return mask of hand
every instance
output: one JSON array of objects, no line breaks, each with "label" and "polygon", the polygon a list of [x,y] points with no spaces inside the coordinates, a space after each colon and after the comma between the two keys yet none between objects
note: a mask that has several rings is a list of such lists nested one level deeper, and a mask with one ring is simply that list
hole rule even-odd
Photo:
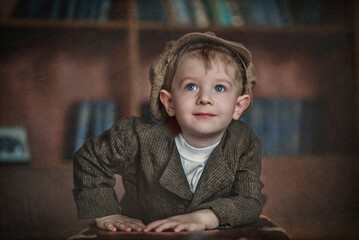
[{"label": "hand", "polygon": [[219,226],[219,220],[213,211],[208,209],[203,209],[205,210],[201,210],[187,214],[179,215],[160,220],[155,221],[147,225],[144,231],[147,232],[154,230],[156,232],[161,232],[165,230],[171,229],[175,232],[186,231],[202,231],[206,229],[213,229]]},{"label": "hand", "polygon": [[123,215],[117,214],[113,215],[111,215],[101,218],[97,218],[95,219],[98,227],[105,230],[109,230],[114,232],[118,230],[122,231],[126,231],[129,232],[133,230],[136,231],[142,231],[145,227],[145,225],[139,220],[130,218]]}]

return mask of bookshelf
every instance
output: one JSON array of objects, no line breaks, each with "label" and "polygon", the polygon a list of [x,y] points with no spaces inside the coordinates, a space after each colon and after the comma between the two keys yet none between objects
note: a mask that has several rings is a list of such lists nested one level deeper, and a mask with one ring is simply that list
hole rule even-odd
[{"label": "bookshelf", "polygon": [[[356,79],[357,85],[357,92],[359,92],[359,31],[357,26],[359,26],[359,5],[357,4],[355,4],[353,12],[354,12],[354,24],[352,25],[356,26],[354,32],[354,39],[353,41],[355,45],[354,46],[356,66],[355,64],[356,71],[355,69],[356,76],[355,74],[357,81]],[[356,102],[357,109],[359,108],[359,94],[357,94],[357,104]],[[356,132],[357,136],[359,136],[359,124],[357,124]],[[357,110],[356,119],[357,119],[357,123],[359,122],[359,110],[358,110]],[[359,139],[357,137],[357,143],[359,143]]]},{"label": "bookshelf", "polygon": [[[194,31],[212,31],[224,38],[242,42],[251,50],[258,73],[259,81],[254,93],[255,98],[292,98],[297,99],[320,98],[326,102],[325,140],[326,144],[323,152],[305,155],[264,157],[265,179],[271,179],[272,172],[268,170],[273,163],[280,165],[287,171],[295,171],[296,165],[291,164],[305,162],[305,171],[320,164],[320,173],[324,174],[326,161],[331,161],[331,166],[337,164],[345,165],[346,158],[354,162],[348,155],[356,155],[359,133],[358,60],[358,4],[354,1],[344,1],[343,8],[337,9],[339,13],[327,24],[288,24],[277,26],[258,24],[246,24],[239,26],[232,26],[217,24],[202,26],[195,24],[180,24],[176,22],[140,21],[137,17],[138,1],[117,1],[123,4],[122,10],[114,9],[121,17],[104,21],[76,19],[70,21],[61,19],[27,19],[10,17],[17,1],[1,1],[0,29],[1,33],[0,84],[0,125],[21,125],[28,129],[30,149],[34,159],[27,165],[12,165],[1,168],[4,178],[19,170],[32,176],[38,174],[46,178],[49,173],[54,177],[71,176],[71,156],[65,154],[69,139],[73,134],[74,114],[70,109],[73,104],[82,100],[115,99],[119,106],[118,117],[129,115],[140,115],[140,106],[148,100],[149,92],[148,70],[153,58],[159,54],[168,40],[176,39],[186,33]],[[267,210],[274,217],[286,221],[285,209],[281,205],[281,195],[270,200],[270,208],[279,209],[280,216],[276,216],[276,210]],[[286,183],[277,178],[282,190],[288,189]],[[40,229],[40,217],[30,219]],[[67,191],[71,188],[70,180],[62,188]],[[66,227],[65,215],[61,212],[62,223]],[[29,176],[28,184],[34,187],[35,183]],[[274,187],[267,190],[269,195],[276,191]],[[351,179],[343,179],[342,183],[347,182],[349,186]],[[276,80],[277,76],[291,81]],[[75,213],[71,212],[70,218],[75,219]],[[51,189],[55,186],[54,179],[51,183]],[[31,226],[23,227],[30,232]],[[310,177],[317,180],[313,172]],[[66,201],[71,201],[70,197],[66,195]],[[333,1],[339,4],[343,1]],[[56,209],[51,214],[56,215]],[[71,222],[76,225],[76,219]]]}]

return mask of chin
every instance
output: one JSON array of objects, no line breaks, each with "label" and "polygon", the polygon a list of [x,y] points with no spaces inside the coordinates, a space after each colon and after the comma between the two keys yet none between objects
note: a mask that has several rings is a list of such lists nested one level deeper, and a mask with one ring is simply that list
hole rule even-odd
[{"label": "chin", "polygon": [[203,129],[202,131],[197,129],[195,132],[195,135],[202,138],[213,138],[211,137],[221,136],[224,132],[224,130],[216,131],[208,131],[208,127],[207,129]]}]

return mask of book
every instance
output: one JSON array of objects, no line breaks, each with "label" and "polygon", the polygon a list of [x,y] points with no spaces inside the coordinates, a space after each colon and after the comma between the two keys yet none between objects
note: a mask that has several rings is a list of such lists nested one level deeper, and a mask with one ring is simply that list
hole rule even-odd
[{"label": "book", "polygon": [[265,24],[273,26],[283,26],[284,23],[281,15],[279,9],[278,5],[276,0],[263,0],[262,3],[265,10],[266,19]]},{"label": "book", "polygon": [[117,115],[117,106],[116,102],[111,100],[108,100],[103,102],[102,117],[103,115],[102,122],[102,127],[103,127],[102,131],[105,131],[111,128],[111,127],[114,123],[116,121]]},{"label": "book", "polygon": [[232,25],[236,27],[242,26],[246,23],[245,22],[243,14],[243,6],[241,6],[239,1],[237,0],[228,0],[229,5],[232,16]]},{"label": "book", "polygon": [[[117,1],[111,0],[113,1],[109,1],[110,6],[109,7],[108,12],[107,14],[109,19],[117,20],[121,19],[122,20],[128,20],[128,17],[129,1]],[[138,2],[137,4],[137,9],[136,7],[137,12],[134,14],[136,14],[136,18],[139,19],[138,14]]]},{"label": "book", "polygon": [[91,103],[92,109],[92,123],[89,125],[92,126],[92,130],[90,134],[91,137],[94,137],[109,129],[113,125],[116,120],[117,112],[117,105],[115,101],[111,100],[96,100]]},{"label": "book", "polygon": [[333,9],[335,5],[334,1],[322,0],[318,0],[314,1],[310,0],[295,1],[291,0],[293,1],[288,1],[288,5],[290,9],[293,16],[294,22],[297,25],[311,25],[324,24],[328,23],[328,15]]},{"label": "book", "polygon": [[177,20],[179,24],[185,24],[183,25],[189,24],[193,24],[194,22],[194,20],[192,16],[192,11],[191,6],[188,0],[173,0],[174,6],[178,16]]},{"label": "book", "polygon": [[174,1],[172,0],[163,0],[164,4],[168,17],[168,22],[172,24],[178,23],[178,15],[175,8]]},{"label": "book", "polygon": [[201,0],[203,6],[206,13],[206,17],[207,16],[210,23],[215,23],[215,10],[211,4],[210,0]]},{"label": "book", "polygon": [[109,16],[109,11],[111,4],[111,0],[101,0],[99,4],[99,14],[97,18],[98,21],[104,21],[108,20]]},{"label": "book", "polygon": [[67,0],[66,2],[64,18],[66,20],[73,20],[75,17],[76,10],[77,0]]},{"label": "book", "polygon": [[280,103],[281,99],[266,99],[263,103],[264,107],[263,108],[263,123],[262,130],[263,128],[262,145],[262,149],[264,154],[269,155],[276,155],[280,153],[279,145],[280,137],[279,127],[280,127],[279,119]]},{"label": "book", "polygon": [[92,124],[92,129],[91,138],[93,135],[93,137],[97,136],[103,132],[103,124],[102,117],[103,119],[102,113],[103,115],[102,108],[103,110],[103,105],[102,101],[95,101],[91,102],[91,109],[92,121],[90,125],[91,126]]},{"label": "book", "polygon": [[91,106],[89,101],[83,101],[78,104],[77,116],[77,120],[75,138],[75,144],[74,149],[75,151],[79,149],[83,144],[88,137],[89,136],[90,126],[90,122]]},{"label": "book", "polygon": [[43,9],[47,3],[46,0],[32,0],[28,2],[27,9],[26,13],[25,18],[38,18],[42,16],[43,14]]},{"label": "book", "polygon": [[279,131],[280,135],[279,148],[279,153],[283,155],[292,155],[299,154],[300,152],[301,121],[302,105],[301,101],[297,100],[290,99],[286,99],[281,101],[279,109],[280,109],[279,116],[279,127],[280,125]]},{"label": "book", "polygon": [[138,20],[146,22],[152,22],[150,21],[161,22],[166,22],[168,18],[166,10],[164,4],[161,0],[138,0],[137,6],[137,10],[138,16],[137,15]]},{"label": "book", "polygon": [[293,25],[295,22],[292,12],[291,6],[290,5],[290,1],[286,0],[278,0],[276,1],[278,9],[278,10],[282,20],[283,24],[289,25]]},{"label": "book", "polygon": [[219,25],[225,25],[229,26],[233,25],[232,13],[230,7],[229,2],[226,0],[213,0],[213,4],[216,11],[215,12],[215,16],[216,24]]},{"label": "book", "polygon": [[78,5],[76,5],[75,16],[76,19],[80,19],[83,20],[88,18],[89,16],[89,6],[90,1],[88,0],[78,0]]},{"label": "book", "polygon": [[52,19],[56,19],[60,17],[62,5],[63,5],[63,0],[53,0],[52,3],[51,9],[49,14],[49,18]]},{"label": "book", "polygon": [[32,18],[41,19],[48,19],[52,16],[50,16],[52,7],[53,5],[53,1],[48,1],[40,2],[43,0],[39,0],[39,5],[42,4],[38,13]]},{"label": "book", "polygon": [[88,14],[87,18],[91,20],[95,20],[99,19],[100,11],[100,5],[102,1],[103,0],[89,0]]},{"label": "book", "polygon": [[209,26],[210,22],[208,17],[204,6],[202,1],[200,0],[192,0],[192,7],[193,11],[194,21],[197,26],[203,26],[201,27],[208,26]]},{"label": "book", "polygon": [[320,0],[314,1],[304,0],[303,3],[303,4],[300,10],[300,14],[298,19],[298,23],[302,25],[307,25],[309,24],[314,25],[318,23],[319,22],[320,6]]},{"label": "book", "polygon": [[250,25],[261,25],[266,24],[266,10],[262,2],[264,0],[241,0],[241,4],[245,10],[245,14],[246,22]]},{"label": "book", "polygon": [[113,125],[116,120],[117,114],[117,103],[113,100],[86,100],[78,103],[77,112],[77,120],[75,137],[74,146],[75,151],[82,146],[86,139],[91,137],[95,137],[107,130]]},{"label": "book", "polygon": [[250,109],[248,110],[246,118],[247,123],[249,124],[255,133],[258,138],[262,141],[263,141],[264,135],[263,127],[264,123],[264,108],[265,100],[263,99],[254,99],[254,100]]}]

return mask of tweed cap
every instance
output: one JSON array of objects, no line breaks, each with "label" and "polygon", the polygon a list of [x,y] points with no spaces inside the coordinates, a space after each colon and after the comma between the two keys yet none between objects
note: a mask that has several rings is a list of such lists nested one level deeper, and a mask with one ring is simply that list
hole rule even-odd
[{"label": "tweed cap", "polygon": [[150,67],[150,76],[149,76],[151,84],[150,105],[151,111],[156,120],[167,118],[167,114],[161,102],[159,97],[161,89],[165,89],[170,90],[170,86],[179,61],[182,55],[192,49],[194,49],[193,46],[209,43],[226,49],[231,53],[244,70],[244,77],[242,85],[243,86],[242,95],[247,94],[252,98],[252,90],[256,82],[256,76],[255,69],[252,63],[252,54],[240,43],[230,41],[217,37],[214,33],[210,32],[203,33],[195,32],[184,35],[176,41],[168,41],[163,51],[155,60]]}]

